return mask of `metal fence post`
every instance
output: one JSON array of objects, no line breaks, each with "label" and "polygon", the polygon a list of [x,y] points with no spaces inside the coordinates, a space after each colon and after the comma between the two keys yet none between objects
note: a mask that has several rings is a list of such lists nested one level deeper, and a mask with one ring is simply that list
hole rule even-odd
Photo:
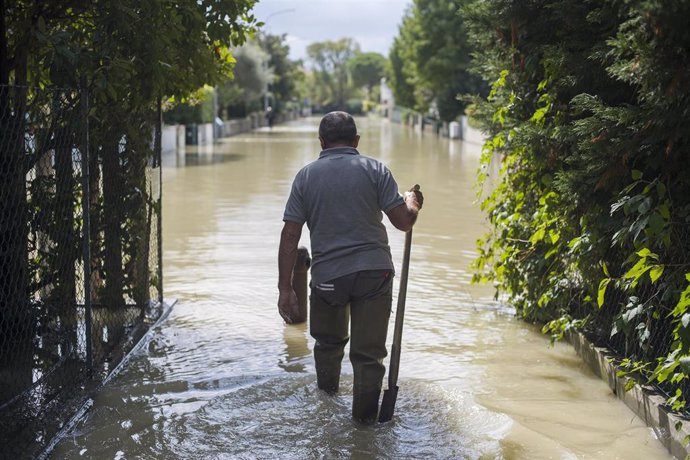
[{"label": "metal fence post", "polygon": [[162,169],[162,98],[158,98],[156,125],[156,131],[154,147],[159,170],[159,188],[157,221],[158,253],[158,298],[160,305],[163,305],[163,248],[162,225],[162,190],[163,186]]},{"label": "metal fence post", "polygon": [[82,191],[82,209],[83,217],[82,240],[84,283],[85,333],[86,349],[86,361],[88,372],[91,373],[93,369],[92,318],[91,275],[90,226],[90,182],[89,159],[89,124],[88,120],[89,102],[88,88],[86,83],[86,79],[82,77],[80,85],[81,99],[82,144],[81,151]]}]

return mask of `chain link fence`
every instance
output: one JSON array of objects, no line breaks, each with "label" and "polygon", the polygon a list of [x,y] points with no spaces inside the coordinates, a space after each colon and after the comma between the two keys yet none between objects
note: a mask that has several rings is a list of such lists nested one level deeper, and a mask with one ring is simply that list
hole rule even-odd
[{"label": "chain link fence", "polygon": [[[585,332],[596,344],[612,350],[616,354],[615,362],[619,365],[624,358],[630,360],[633,366],[645,366],[646,372],[633,372],[633,376],[637,377],[642,384],[647,383],[647,377],[656,367],[660,359],[664,360],[677,340],[672,312],[677,301],[677,292],[667,290],[664,282],[653,284],[646,278],[632,287],[629,280],[621,280],[621,284],[611,283],[605,293],[604,306],[592,313]],[[690,224],[675,222],[671,224],[674,244],[662,257],[666,265],[665,276],[669,277],[669,282],[675,283],[674,279],[682,278],[690,265],[690,254],[680,248],[687,247],[687,243],[690,239]],[[648,383],[668,398],[677,395],[690,402],[690,380],[676,381],[668,379],[662,382],[652,381]],[[604,259],[608,262],[609,270],[613,267],[630,267],[630,263],[624,263],[629,253],[635,249],[611,246],[606,253]],[[678,410],[686,417],[690,417],[690,407],[685,407]],[[620,279],[623,273],[610,273],[614,277]],[[583,317],[588,313],[583,311],[575,315]]]},{"label": "chain link fence", "polygon": [[152,110],[146,123],[137,123],[135,131],[104,125],[89,129],[89,123],[98,119],[90,114],[87,90],[43,89],[0,85],[0,439],[2,457],[32,458],[42,451],[163,311],[160,230],[161,189],[160,158],[160,112]]}]

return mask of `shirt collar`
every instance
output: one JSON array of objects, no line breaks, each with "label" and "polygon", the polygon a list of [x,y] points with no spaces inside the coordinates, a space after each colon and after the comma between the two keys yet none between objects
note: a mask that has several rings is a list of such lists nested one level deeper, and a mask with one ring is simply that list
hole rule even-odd
[{"label": "shirt collar", "polygon": [[323,158],[327,156],[342,154],[359,155],[359,153],[356,148],[350,147],[344,146],[346,147],[335,147],[323,150],[320,153],[319,158]]}]

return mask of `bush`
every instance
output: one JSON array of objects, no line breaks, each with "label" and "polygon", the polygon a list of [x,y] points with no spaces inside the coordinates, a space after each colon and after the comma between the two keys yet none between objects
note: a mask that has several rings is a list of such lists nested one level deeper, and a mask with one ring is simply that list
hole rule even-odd
[{"label": "bush", "polygon": [[687,397],[690,354],[690,171],[686,153],[690,140],[690,88],[682,83],[690,74],[690,64],[685,55],[690,43],[683,19],[690,13],[690,4],[679,2],[595,2],[551,1],[546,8],[522,1],[476,1],[465,9],[476,44],[482,51],[477,66],[493,84],[487,100],[477,100],[474,116],[491,136],[485,144],[482,161],[486,171],[491,161],[502,161],[500,182],[483,205],[493,228],[479,243],[476,280],[492,280],[526,320],[543,324],[556,340],[569,328],[579,328],[625,356],[622,365],[636,378],[654,382],[670,393],[669,401],[676,410],[684,407]]}]

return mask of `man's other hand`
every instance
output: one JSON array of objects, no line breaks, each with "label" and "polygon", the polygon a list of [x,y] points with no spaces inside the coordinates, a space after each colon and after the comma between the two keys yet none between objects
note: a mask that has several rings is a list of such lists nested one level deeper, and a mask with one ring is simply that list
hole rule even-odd
[{"label": "man's other hand", "polygon": [[408,206],[410,208],[414,209],[418,211],[422,208],[424,199],[423,195],[418,184],[413,187],[404,193],[404,199]]},{"label": "man's other hand", "polygon": [[299,304],[294,289],[291,288],[287,289],[281,289],[279,292],[278,309],[281,316],[287,324],[293,324],[299,316]]}]

